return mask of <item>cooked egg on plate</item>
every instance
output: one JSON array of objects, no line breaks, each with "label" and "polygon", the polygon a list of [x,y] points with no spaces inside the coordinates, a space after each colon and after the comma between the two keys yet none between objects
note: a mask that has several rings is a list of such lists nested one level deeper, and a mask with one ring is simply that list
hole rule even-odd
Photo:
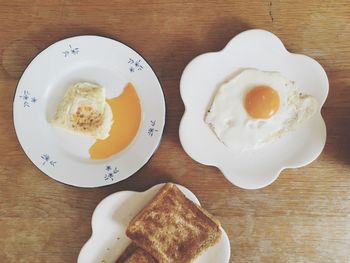
[{"label": "cooked egg on plate", "polygon": [[288,79],[278,72],[272,72],[255,69],[245,69],[236,76],[231,79],[220,86],[217,91],[211,106],[205,117],[205,121],[215,133],[219,140],[232,150],[239,151],[253,150],[262,147],[266,144],[277,139],[296,128],[300,122],[301,123],[311,117],[317,110],[318,104],[315,98],[298,90],[296,83]]},{"label": "cooked egg on plate", "polygon": [[104,159],[118,153],[127,148],[136,136],[140,126],[142,113],[141,108],[140,100],[134,87],[131,83],[128,83],[121,95],[107,100],[107,103],[112,110],[113,114],[113,122],[108,137],[104,139],[97,139],[96,141],[89,150],[90,155],[92,160]]},{"label": "cooked egg on plate", "polygon": [[136,51],[117,40],[99,36],[86,35],[67,38],[52,44],[37,55],[24,71],[18,83],[13,104],[13,120],[18,140],[27,156],[43,173],[60,182],[79,187],[97,187],[116,183],[131,176],[148,162],[157,149],[161,140],[165,121],[165,101],[161,85],[155,73],[145,59]]},{"label": "cooked egg on plate", "polygon": [[276,180],[283,169],[302,167],[314,161],[322,151],[326,140],[326,126],[321,114],[321,109],[326,99],[329,87],[326,73],[318,62],[307,56],[288,52],[280,39],[272,33],[264,30],[254,29],[240,33],[228,42],[221,51],[202,54],[195,58],[186,66],[181,77],[180,90],[185,109],[180,125],[179,132],[180,141],[187,154],[195,160],[205,165],[216,166],[231,183],[246,189],[255,189],[264,187]]},{"label": "cooked egg on plate", "polygon": [[86,82],[82,82],[69,87],[58,106],[55,114],[51,122],[53,126],[62,128],[75,134],[91,137],[96,140],[89,150],[90,158],[94,160],[104,159],[113,155],[123,150],[129,145],[136,135],[141,122],[141,107],[139,98],[133,85],[129,82],[120,96],[109,99],[105,99],[105,89],[99,85]]},{"label": "cooked egg on plate", "polygon": [[89,136],[95,139],[106,139],[109,135],[109,131],[113,122],[113,118],[111,109],[109,105],[105,100],[105,89],[98,85],[86,82],[82,83],[77,83],[69,88],[60,102],[58,106],[55,114],[51,122],[53,125],[81,135]]}]

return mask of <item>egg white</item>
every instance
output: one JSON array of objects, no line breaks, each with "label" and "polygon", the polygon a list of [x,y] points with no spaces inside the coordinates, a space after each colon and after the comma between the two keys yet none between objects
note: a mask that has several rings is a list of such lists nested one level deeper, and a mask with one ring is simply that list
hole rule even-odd
[{"label": "egg white", "polygon": [[[300,123],[308,119],[316,112],[318,104],[315,98],[309,95],[302,94],[296,86],[294,81],[289,80],[278,72],[261,71],[256,69],[246,69],[236,76],[220,86],[215,96],[211,106],[205,117],[205,121],[215,133],[219,140],[231,149],[238,151],[255,150],[280,137],[294,129]],[[278,111],[269,119],[253,119],[247,112],[244,106],[245,97],[250,90],[255,87],[263,85],[273,88],[278,93],[280,100],[280,106]]]},{"label": "egg white", "polygon": [[[113,121],[113,116],[112,111],[105,98],[105,89],[98,85],[86,82],[81,82],[69,87],[58,106],[55,115],[51,121],[52,125],[62,128],[73,133],[90,137],[96,139],[104,139],[108,137]],[[102,121],[100,125],[96,127],[97,126],[89,125],[92,127],[86,127],[89,129],[83,130],[78,128],[78,124],[73,121],[74,120],[73,116],[77,113],[78,109],[83,106],[90,106],[95,115],[100,114],[102,117]]]}]

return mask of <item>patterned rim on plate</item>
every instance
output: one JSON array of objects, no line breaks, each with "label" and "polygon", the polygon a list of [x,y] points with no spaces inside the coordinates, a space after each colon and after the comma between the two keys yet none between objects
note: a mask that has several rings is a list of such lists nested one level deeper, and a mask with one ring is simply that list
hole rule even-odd
[{"label": "patterned rim on plate", "polygon": [[[57,181],[70,185],[82,187],[96,187],[112,184],[128,178],[148,162],[160,144],[165,123],[165,100],[160,82],[154,71],[144,58],[132,48],[119,41],[106,37],[91,35],[83,35],[67,38],[56,42],[40,52],[27,66],[17,84],[15,95],[13,101],[13,120],[17,138],[21,145],[24,152],[37,168]],[[106,81],[106,85],[107,97],[116,96],[114,88],[118,82],[121,86],[118,92],[129,82],[133,83],[141,100],[142,110],[142,119],[138,133],[130,145],[120,153],[105,160],[93,161],[74,154],[76,142],[70,138],[59,141],[56,133],[48,123],[49,116],[52,112],[52,105],[57,104],[57,97],[61,97],[67,84],[79,80],[79,76],[86,79],[92,78],[92,82]],[[65,148],[72,147],[67,152]]]}]

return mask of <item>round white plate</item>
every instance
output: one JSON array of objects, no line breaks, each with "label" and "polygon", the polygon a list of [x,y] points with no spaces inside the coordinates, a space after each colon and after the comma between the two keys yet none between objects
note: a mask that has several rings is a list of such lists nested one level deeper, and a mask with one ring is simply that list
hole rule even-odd
[{"label": "round white plate", "polygon": [[[100,202],[93,213],[92,220],[92,235],[82,248],[78,258],[78,263],[94,263],[99,262],[114,263],[131,241],[125,234],[126,228],[133,217],[147,205],[164,184],[159,184],[144,192],[121,191],[110,195]],[[196,259],[193,263],[210,263],[214,262],[221,263],[225,263],[229,262],[230,256],[230,243],[227,235],[221,227],[222,236],[219,242],[207,250]],[[200,205],[199,201],[193,193],[183,186],[177,185],[186,196],[196,204]]]},{"label": "round white plate", "polygon": [[[39,53],[27,67],[18,83],[13,105],[13,115],[15,128],[18,139],[25,153],[36,166],[43,172],[54,179],[67,184],[82,187],[96,187],[115,183],[129,177],[142,167],[150,158],[159,145],[165,121],[165,103],[161,86],[155,74],[149,64],[134,50],[120,42],[104,37],[87,35],[68,38],[55,43]],[[128,82],[133,84],[140,99],[142,111],[141,123],[137,135],[129,146],[118,154],[104,160],[94,161],[89,158],[88,149],[95,141],[86,137],[75,135],[51,126],[49,122],[53,115],[60,100],[69,86],[79,81],[85,81],[99,84],[106,88],[106,98],[116,97],[121,93]]]},{"label": "round white plate", "polygon": [[[283,169],[300,167],[308,164],[317,158],[324,148],[326,137],[326,127],[321,114],[321,109],[327,97],[329,86],[327,76],[323,68],[318,62],[307,56],[288,52],[279,38],[267,31],[255,29],[243,32],[232,39],[223,50],[201,55],[192,60],[185,69],[182,75],[180,84],[181,96],[185,105],[185,111],[180,126],[180,140],[185,151],[195,160],[201,163],[218,167],[229,181],[239,187],[249,189],[261,188],[270,184],[275,180]],[[244,68],[254,68],[269,71],[278,71],[291,80],[295,81],[300,90],[312,95],[319,101],[319,107],[317,113],[309,120],[290,133],[270,144],[265,146],[258,150],[239,153],[234,153],[218,140],[216,136],[203,120],[217,88],[222,83],[235,73]]]}]

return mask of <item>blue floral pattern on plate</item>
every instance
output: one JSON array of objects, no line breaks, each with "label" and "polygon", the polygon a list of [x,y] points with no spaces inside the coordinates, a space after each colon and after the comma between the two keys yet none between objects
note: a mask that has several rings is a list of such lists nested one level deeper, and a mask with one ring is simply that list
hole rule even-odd
[{"label": "blue floral pattern on plate", "polygon": [[[116,183],[129,177],[142,167],[148,161],[155,151],[160,141],[165,119],[165,112],[164,95],[157,77],[145,59],[139,54],[127,46],[115,40],[96,36],[77,36],[62,40],[46,48],[44,52],[39,53],[35,59],[35,64],[29,64],[17,86],[13,107],[14,124],[18,140],[32,162],[44,173],[53,179],[66,184],[81,187],[96,187]],[[143,119],[138,136],[133,145],[138,150],[138,156],[133,156],[132,151],[126,150],[121,157],[126,160],[122,167],[118,156],[99,161],[91,161],[91,165],[85,165],[89,154],[86,150],[91,145],[89,140],[78,139],[71,142],[74,138],[60,130],[53,129],[49,124],[48,113],[56,106],[50,104],[56,94],[57,89],[65,88],[63,84],[80,79],[93,82],[109,81],[121,84],[131,82],[137,86],[147,87],[147,92],[138,93],[141,102],[145,103],[143,114],[150,117]],[[48,74],[43,74],[48,64],[53,72],[62,72],[53,78]],[[71,173],[69,177],[64,173],[67,169],[71,171],[79,171],[79,173]],[[123,74],[119,77],[119,71]]]},{"label": "blue floral pattern on plate", "polygon": [[153,136],[157,131],[158,133],[158,129],[155,128],[156,124],[156,120],[151,120],[150,123],[150,127],[147,132],[149,136],[153,137]]},{"label": "blue floral pattern on plate", "polygon": [[42,156],[41,154],[41,159],[43,159],[42,165],[44,166],[45,165],[48,163],[52,166],[55,167],[55,166],[57,162],[51,159],[49,155],[47,154],[43,154]]},{"label": "blue floral pattern on plate", "polygon": [[111,180],[109,181],[114,181],[114,177],[119,173],[119,169],[118,171],[117,167],[113,167],[109,165],[107,165],[105,169],[105,175],[104,177],[105,181]]},{"label": "blue floral pattern on plate", "polygon": [[28,90],[24,90],[22,95],[18,96],[23,100],[23,106],[24,108],[29,107],[30,107],[32,103],[33,104],[37,102],[37,98],[32,96],[31,95],[29,91]]},{"label": "blue floral pattern on plate", "polygon": [[130,64],[130,66],[129,71],[133,73],[134,72],[137,70],[140,71],[144,68],[141,64],[141,59],[135,60],[131,58],[129,58],[128,64]]},{"label": "blue floral pattern on plate", "polygon": [[69,50],[66,50],[62,52],[65,58],[66,57],[67,57],[72,54],[73,55],[78,55],[79,51],[80,52],[79,48],[75,47],[74,49],[70,44],[69,46]]}]

